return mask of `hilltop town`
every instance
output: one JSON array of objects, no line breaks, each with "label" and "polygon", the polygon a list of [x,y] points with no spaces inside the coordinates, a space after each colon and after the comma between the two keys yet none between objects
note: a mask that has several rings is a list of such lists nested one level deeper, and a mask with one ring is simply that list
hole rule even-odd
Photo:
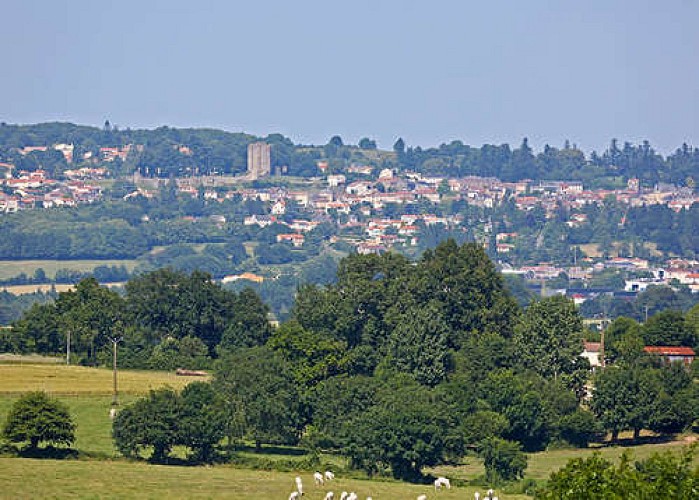
[{"label": "hilltop town", "polygon": [[[654,171],[636,159],[637,169],[617,167],[642,153],[655,165],[663,159],[645,145],[614,151],[615,145],[600,159],[594,153],[589,160],[570,144],[535,155],[526,143],[509,153],[511,157],[478,168],[510,178],[463,173],[474,149],[457,142],[429,150],[406,147],[399,138],[392,151],[378,150],[374,142],[364,138],[358,146],[346,145],[335,135],[326,146],[297,146],[277,135],[263,139],[237,134],[217,136],[218,153],[206,145],[212,132],[192,130],[119,131],[106,125],[103,130],[64,124],[47,124],[27,127],[0,126],[0,215],[6,224],[7,246],[0,249],[0,259],[138,258],[140,271],[166,265],[187,270],[203,269],[224,283],[240,282],[257,287],[268,301],[283,288],[289,296],[300,282],[332,279],[333,267],[321,279],[308,268],[328,266],[345,253],[374,254],[397,251],[413,258],[447,237],[480,243],[505,275],[519,277],[536,294],[566,293],[578,304],[604,296],[628,300],[653,285],[673,285],[679,290],[699,291],[696,232],[692,228],[699,205],[690,163],[682,170]],[[82,221],[81,232],[60,222],[52,229],[47,229],[40,214],[72,209]],[[577,162],[568,179],[546,179],[547,170],[529,163],[543,164],[547,157],[559,158],[553,173],[572,155]],[[30,236],[36,227],[43,237],[71,236],[65,244],[12,246],[12,239]],[[38,283],[30,275],[6,278],[5,284]],[[511,170],[519,160],[535,178],[525,178]],[[124,225],[119,212],[138,210],[138,217]],[[686,147],[675,154],[695,161],[696,151]],[[602,313],[599,305],[582,310],[591,317]],[[97,221],[84,210],[102,205]],[[283,314],[285,300],[275,299],[274,312]],[[684,175],[685,182],[664,182],[673,176]],[[63,273],[60,279],[77,280],[81,275]],[[449,169],[445,157],[463,165]],[[229,253],[232,244],[238,245],[238,258]],[[74,137],[74,142],[51,142],[58,138]],[[208,245],[204,252],[192,250],[198,244]],[[228,254],[215,247],[226,243]],[[490,154],[484,145],[479,156]]]}]

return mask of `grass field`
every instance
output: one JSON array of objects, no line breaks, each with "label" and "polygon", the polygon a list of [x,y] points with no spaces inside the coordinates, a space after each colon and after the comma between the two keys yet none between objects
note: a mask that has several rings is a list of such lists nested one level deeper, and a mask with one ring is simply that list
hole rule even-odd
[{"label": "grass field", "polygon": [[[0,498],[52,497],[69,498],[121,498],[128,497],[163,498],[168,497],[278,499],[286,499],[293,488],[293,476],[302,475],[306,486],[304,499],[321,500],[328,489],[314,488],[310,472],[272,472],[242,469],[224,465],[212,467],[157,466],[118,459],[111,437],[111,421],[108,414],[112,399],[112,370],[46,363],[34,364],[8,357],[0,358],[0,423],[4,421],[8,410],[21,393],[33,390],[43,390],[67,404],[77,425],[75,447],[84,458],[79,460],[40,460],[21,458],[0,457]],[[362,500],[370,495],[375,499],[413,499],[423,492],[430,498],[473,498],[473,493],[484,488],[460,487],[436,494],[430,487],[390,481],[343,478],[341,474],[331,488],[338,496],[341,491],[356,491]],[[119,396],[121,405],[126,405],[153,388],[168,386],[179,389],[198,377],[180,377],[164,372],[121,370],[119,374]],[[594,450],[556,450],[530,454],[526,477],[542,481],[572,458],[589,456]],[[658,451],[670,450],[679,451],[685,443],[675,440],[668,443],[627,447],[603,447],[598,450],[604,458],[617,460],[624,450],[629,450],[635,459],[642,459]],[[464,484],[484,474],[481,459],[468,457],[464,465],[433,468],[430,472],[447,476]],[[299,453],[278,455],[242,453],[262,458],[299,461],[305,458],[302,451],[293,449]],[[498,492],[500,499],[523,499],[529,497]],[[321,461],[339,464],[338,457],[324,456]]]},{"label": "grass field", "polygon": [[[124,462],[96,461],[64,461],[0,458],[0,495],[4,498],[171,498],[226,498],[268,500],[286,500],[290,492],[294,490],[294,477],[298,474],[302,477],[304,485],[304,500],[323,500],[326,490],[334,491],[338,499],[341,491],[355,491],[362,500],[369,496],[376,500],[411,500],[424,493],[430,498],[451,499],[472,498],[476,488],[470,487],[454,488],[435,494],[432,487],[388,481],[375,481],[339,478],[323,487],[314,487],[310,472],[288,473],[244,470],[226,466],[206,467],[169,467]],[[499,493],[500,499],[523,499],[528,497],[520,495],[505,495]]]},{"label": "grass field", "polygon": [[20,260],[12,261],[2,260],[0,263],[0,280],[12,278],[24,272],[27,276],[32,276],[37,268],[42,268],[49,278],[54,278],[57,270],[62,269],[66,269],[83,272],[90,271],[99,266],[119,266],[123,265],[131,273],[137,264],[137,260]]},{"label": "grass field", "polygon": [[[111,369],[61,365],[55,364],[13,364],[0,364],[0,394],[8,395],[17,394],[35,390],[43,390],[54,395],[89,395],[100,396],[111,395],[113,390],[113,375]],[[120,370],[118,374],[118,388],[120,394],[133,395],[147,394],[149,390],[167,385],[177,389],[181,389],[192,380],[201,380],[201,377],[183,377],[167,372]]]},{"label": "grass field", "polygon": [[[0,422],[4,422],[5,416],[13,403],[22,393],[37,390],[43,390],[67,404],[77,426],[75,447],[83,453],[104,456],[117,456],[111,437],[111,421],[108,416],[112,400],[113,388],[112,371],[107,369],[70,366],[59,364],[21,364],[15,359],[12,363],[0,363]],[[179,390],[192,380],[201,380],[201,377],[183,377],[164,372],[123,370],[118,372],[118,386],[119,402],[122,406],[158,387],[169,386]]]}]

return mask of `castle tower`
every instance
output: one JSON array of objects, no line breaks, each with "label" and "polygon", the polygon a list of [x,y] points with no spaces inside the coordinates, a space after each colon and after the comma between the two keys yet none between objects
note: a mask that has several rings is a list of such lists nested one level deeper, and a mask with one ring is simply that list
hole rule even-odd
[{"label": "castle tower", "polygon": [[271,171],[271,147],[269,144],[262,142],[248,144],[247,165],[248,176],[251,180],[255,180],[259,178],[269,176]]}]

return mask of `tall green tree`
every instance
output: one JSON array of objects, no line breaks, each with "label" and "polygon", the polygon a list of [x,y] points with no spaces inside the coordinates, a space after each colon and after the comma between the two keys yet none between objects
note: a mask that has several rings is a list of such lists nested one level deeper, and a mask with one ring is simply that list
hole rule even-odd
[{"label": "tall green tree", "polygon": [[295,320],[289,320],[274,331],[267,345],[286,361],[294,377],[300,388],[307,388],[323,380],[347,371],[348,358],[345,343],[323,334],[305,329]]},{"label": "tall green tree", "polygon": [[233,314],[223,332],[220,345],[220,349],[229,349],[241,347],[252,347],[264,345],[271,335],[272,331],[268,318],[269,308],[253,290],[248,287],[239,293],[233,302]]},{"label": "tall green tree", "polygon": [[166,268],[138,276],[126,283],[126,307],[129,321],[142,326],[148,331],[155,342],[170,336],[180,339],[189,336],[199,338],[206,345],[210,355],[215,355],[215,349],[221,341],[224,332],[234,318],[236,306],[234,293],[225,291],[213,281],[210,275],[197,271],[188,274]]},{"label": "tall green tree", "polygon": [[[279,444],[292,444],[297,442],[300,434],[301,417],[300,413],[299,392],[288,365],[272,351],[264,346],[245,349],[239,349],[221,358],[216,365],[214,387],[224,400],[229,417],[233,421],[238,417],[242,418],[243,424],[242,432],[256,443],[258,450],[264,443]],[[233,433],[235,429],[229,429],[229,435]],[[244,437],[240,435],[232,437]]]},{"label": "tall green tree", "polygon": [[657,346],[688,346],[690,347],[699,346],[699,336],[686,320],[684,315],[681,311],[667,310],[653,315],[643,326],[641,333],[646,345]]},{"label": "tall green tree", "polygon": [[166,462],[173,447],[180,442],[179,420],[181,413],[181,402],[177,393],[169,387],[150,391],[149,395],[141,399],[119,411],[113,423],[112,434],[117,448],[125,457],[140,457],[152,447],[151,461],[158,463]]},{"label": "tall green tree", "polygon": [[572,301],[562,296],[554,296],[540,301],[533,302],[527,309],[516,326],[513,339],[518,353],[518,357],[523,367],[532,370],[546,378],[556,378],[562,375],[570,375],[582,365],[575,361],[583,351],[582,336],[583,328],[582,319]]},{"label": "tall green tree", "polygon": [[[632,362],[636,361],[642,353],[643,341],[641,335],[641,327],[634,319],[627,317],[621,316],[614,319],[610,325],[604,330],[604,355],[606,360],[612,362]],[[635,345],[640,346],[640,350],[636,348],[630,351],[628,350]]]},{"label": "tall green tree", "polygon": [[389,344],[389,362],[398,370],[412,375],[419,383],[430,386],[435,386],[447,376],[448,370],[449,354],[448,350],[449,330],[446,322],[438,305],[434,303],[429,303],[423,306],[416,305],[410,308],[413,314],[403,314],[391,333]]},{"label": "tall green tree", "polygon": [[226,416],[223,398],[213,389],[211,383],[203,382],[194,382],[187,385],[181,392],[181,404],[178,428],[180,434],[179,443],[190,448],[193,453],[193,459],[197,462],[210,462],[214,457],[215,446],[225,437],[226,423]]},{"label": "tall green tree", "polygon": [[613,441],[617,440],[619,432],[629,429],[633,430],[635,440],[639,436],[641,429],[649,427],[654,409],[654,405],[659,395],[661,387],[655,371],[651,369],[640,367],[634,367],[611,366],[598,373],[594,380],[594,388],[590,407],[607,431],[611,432]]},{"label": "tall green tree", "polygon": [[441,243],[433,250],[426,250],[416,269],[417,278],[408,283],[409,290],[420,304],[433,300],[440,304],[443,314],[452,332],[450,347],[459,347],[467,336],[476,331],[480,332],[491,331],[496,332],[506,338],[512,337],[512,324],[518,313],[517,304],[508,292],[501,276],[481,246],[475,243],[465,243],[460,246],[452,238]]},{"label": "tall green tree", "polygon": [[403,382],[397,378],[385,388],[379,402],[361,414],[357,415],[353,421],[351,437],[347,446],[346,451],[354,464],[371,474],[375,472],[382,466],[390,466],[394,478],[412,481],[421,481],[423,467],[438,465],[463,453],[463,439],[458,433],[454,413],[450,411],[449,406],[428,391],[413,382]]}]

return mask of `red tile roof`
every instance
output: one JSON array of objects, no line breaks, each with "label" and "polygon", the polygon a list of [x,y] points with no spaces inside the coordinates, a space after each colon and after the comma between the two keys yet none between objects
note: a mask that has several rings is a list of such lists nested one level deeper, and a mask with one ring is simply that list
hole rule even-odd
[{"label": "red tile roof", "polygon": [[694,350],[689,347],[663,346],[647,346],[643,348],[647,353],[671,356],[695,356]]},{"label": "red tile roof", "polygon": [[600,352],[601,350],[601,343],[599,342],[584,342],[584,350],[588,352]]}]

